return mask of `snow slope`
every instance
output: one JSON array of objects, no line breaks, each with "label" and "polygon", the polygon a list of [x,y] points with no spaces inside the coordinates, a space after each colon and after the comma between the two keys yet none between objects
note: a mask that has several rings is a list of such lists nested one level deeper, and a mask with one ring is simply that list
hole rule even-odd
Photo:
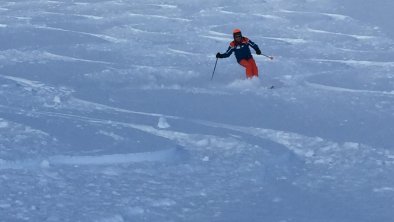
[{"label": "snow slope", "polygon": [[[0,1],[0,221],[96,221],[100,222],[141,221],[208,221],[347,222],[392,221],[394,200],[394,137],[394,51],[390,8],[394,4],[385,0],[372,5],[368,2],[315,0],[216,1],[200,0],[143,0],[42,1]],[[275,56],[274,61],[255,55],[260,71],[259,79],[246,80],[242,69],[233,58],[219,60],[214,78],[210,80],[217,51],[224,52],[228,46],[233,28],[239,28],[267,54]]]}]

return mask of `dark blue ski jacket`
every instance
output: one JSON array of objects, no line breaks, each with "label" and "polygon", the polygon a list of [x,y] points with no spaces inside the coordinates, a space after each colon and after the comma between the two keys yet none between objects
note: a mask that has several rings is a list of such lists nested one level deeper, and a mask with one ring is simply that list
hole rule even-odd
[{"label": "dark blue ski jacket", "polygon": [[236,43],[236,41],[232,41],[230,44],[230,45],[225,53],[221,54],[221,58],[226,58],[230,56],[233,52],[235,52],[235,56],[237,60],[238,64],[242,59],[248,59],[253,58],[249,46],[253,48],[256,52],[260,50],[257,44],[250,40],[246,37],[242,37],[242,39],[240,43]]}]

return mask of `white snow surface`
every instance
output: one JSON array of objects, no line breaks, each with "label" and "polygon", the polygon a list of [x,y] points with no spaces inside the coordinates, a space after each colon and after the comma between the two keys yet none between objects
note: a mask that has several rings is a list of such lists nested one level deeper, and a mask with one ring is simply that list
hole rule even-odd
[{"label": "white snow surface", "polygon": [[[83,1],[67,0],[45,1],[0,1],[0,222],[21,221],[68,221],[121,222],[125,221],[170,222],[240,222],[333,222],[391,222],[394,217],[394,68],[393,2],[386,0],[375,2],[352,0],[264,0],[227,1],[189,0],[99,0]],[[243,67],[237,64],[234,56],[219,60],[212,80],[216,53],[227,50],[233,28],[240,28],[245,35],[258,44],[263,53],[276,57],[272,60],[253,54],[260,71],[259,79],[246,80]]]}]

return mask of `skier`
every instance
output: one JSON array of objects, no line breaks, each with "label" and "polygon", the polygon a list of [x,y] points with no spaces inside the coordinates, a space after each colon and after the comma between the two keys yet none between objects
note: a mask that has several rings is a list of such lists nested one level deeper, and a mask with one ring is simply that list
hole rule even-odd
[{"label": "skier", "polygon": [[258,46],[258,45],[246,37],[243,37],[240,29],[234,29],[233,31],[233,35],[234,41],[231,42],[226,52],[222,54],[218,52],[216,55],[216,58],[225,58],[229,57],[234,51],[238,63],[246,69],[246,77],[249,79],[254,77],[258,77],[258,69],[249,47],[250,46],[254,49],[257,55],[261,55],[261,51]]}]

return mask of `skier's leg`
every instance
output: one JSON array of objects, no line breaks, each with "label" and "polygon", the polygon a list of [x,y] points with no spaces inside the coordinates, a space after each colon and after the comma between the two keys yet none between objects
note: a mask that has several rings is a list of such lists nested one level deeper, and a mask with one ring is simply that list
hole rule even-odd
[{"label": "skier's leg", "polygon": [[249,61],[245,59],[243,59],[238,63],[241,65],[244,67],[245,67],[246,71],[245,69],[246,73],[246,77],[249,78],[253,77],[253,67]]},{"label": "skier's leg", "polygon": [[251,67],[253,68],[251,68],[252,70],[252,74],[253,72],[252,76],[254,76],[258,77],[258,68],[254,59],[252,58],[247,61],[249,62]]}]

